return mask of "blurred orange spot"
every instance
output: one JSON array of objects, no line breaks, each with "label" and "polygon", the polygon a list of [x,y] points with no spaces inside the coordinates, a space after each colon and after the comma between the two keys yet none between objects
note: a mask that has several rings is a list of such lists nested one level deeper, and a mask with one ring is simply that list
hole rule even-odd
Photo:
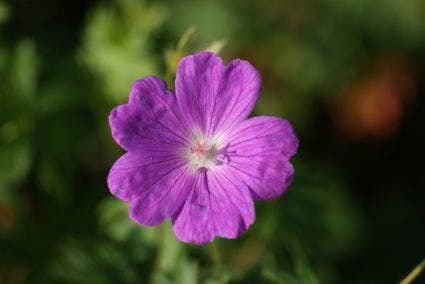
[{"label": "blurred orange spot", "polygon": [[8,229],[12,228],[15,223],[15,216],[13,212],[10,208],[3,204],[0,204],[0,227],[4,227],[2,228]]},{"label": "blurred orange spot", "polygon": [[387,138],[396,133],[399,127],[408,102],[414,97],[416,91],[413,70],[405,60],[392,58],[387,58],[375,64],[372,71],[362,79],[352,85],[344,92],[341,100],[337,102],[336,108],[333,114],[334,121],[338,129],[346,136],[353,139],[358,139],[366,137]]}]

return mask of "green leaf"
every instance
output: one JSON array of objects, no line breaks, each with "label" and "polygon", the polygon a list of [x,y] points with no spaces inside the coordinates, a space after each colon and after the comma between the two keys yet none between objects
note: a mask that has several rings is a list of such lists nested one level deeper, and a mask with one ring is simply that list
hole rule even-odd
[{"label": "green leaf", "polygon": [[10,15],[10,11],[9,7],[5,4],[1,2],[0,3],[0,24],[5,22],[9,19]]},{"label": "green leaf", "polygon": [[2,195],[6,193],[5,189],[23,182],[25,177],[29,170],[32,162],[32,150],[30,142],[28,138],[24,137],[10,143],[0,146],[0,198],[2,198]]},{"label": "green leaf", "polygon": [[27,39],[19,42],[15,49],[12,61],[12,66],[10,74],[10,78],[12,85],[19,95],[27,99],[31,97],[35,94],[37,86],[38,60],[37,62],[35,43],[31,40]]}]

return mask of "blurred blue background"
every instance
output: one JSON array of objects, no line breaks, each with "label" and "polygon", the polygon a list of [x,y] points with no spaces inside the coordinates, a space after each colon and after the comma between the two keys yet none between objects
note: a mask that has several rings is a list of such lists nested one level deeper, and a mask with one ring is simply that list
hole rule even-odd
[{"label": "blurred blue background", "polygon": [[[421,0],[307,0],[161,1],[113,0],[107,1],[1,0],[0,9],[0,283],[347,283],[397,283],[425,256],[425,177],[424,173],[425,63],[425,3]],[[176,65],[182,56],[204,49],[217,51],[227,62],[236,57],[249,61],[260,70],[263,78],[262,94],[254,114],[283,116],[293,121],[301,142],[298,155],[293,159],[297,173],[291,189],[280,199],[269,202],[257,202],[257,220],[247,233],[236,240],[216,239],[215,245],[195,246],[177,242],[168,223],[154,228],[143,228],[127,219],[127,205],[109,195],[106,179],[110,167],[123,152],[111,139],[107,117],[113,106],[125,102],[132,82],[146,75],[160,75],[172,84]],[[417,283],[425,280],[422,274]]]}]

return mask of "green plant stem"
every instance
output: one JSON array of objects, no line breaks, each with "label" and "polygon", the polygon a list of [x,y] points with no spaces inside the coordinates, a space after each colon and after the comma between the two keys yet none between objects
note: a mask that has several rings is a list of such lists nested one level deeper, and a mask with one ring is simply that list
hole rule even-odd
[{"label": "green plant stem", "polygon": [[217,280],[218,283],[223,283],[222,278],[222,268],[221,257],[219,249],[215,242],[214,242],[210,245],[210,249],[212,258],[214,264],[215,272],[215,276]]},{"label": "green plant stem", "polygon": [[407,276],[399,283],[402,284],[407,284],[412,283],[413,280],[424,270],[425,266],[425,257]]}]

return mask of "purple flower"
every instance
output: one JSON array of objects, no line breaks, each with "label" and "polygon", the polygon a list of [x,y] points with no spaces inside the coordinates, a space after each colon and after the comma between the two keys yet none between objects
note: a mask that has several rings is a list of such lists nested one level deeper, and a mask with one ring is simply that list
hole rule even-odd
[{"label": "purple flower", "polygon": [[175,84],[175,93],[167,89],[165,83],[157,77],[151,76],[134,82],[129,97],[129,102],[113,109],[109,118],[113,138],[127,152],[116,161],[109,173],[108,185],[112,194],[130,204],[130,219],[147,226],[154,226],[171,217],[174,232],[180,241],[201,244],[209,243],[217,236],[233,239],[245,232],[255,219],[254,200],[272,199],[280,196],[290,184],[295,172],[289,160],[297,152],[298,140],[290,123],[286,120],[276,117],[260,116],[247,119],[258,98],[261,81],[258,71],[246,61],[233,60],[226,68],[219,57],[209,52],[201,52],[182,59],[178,68]]}]

